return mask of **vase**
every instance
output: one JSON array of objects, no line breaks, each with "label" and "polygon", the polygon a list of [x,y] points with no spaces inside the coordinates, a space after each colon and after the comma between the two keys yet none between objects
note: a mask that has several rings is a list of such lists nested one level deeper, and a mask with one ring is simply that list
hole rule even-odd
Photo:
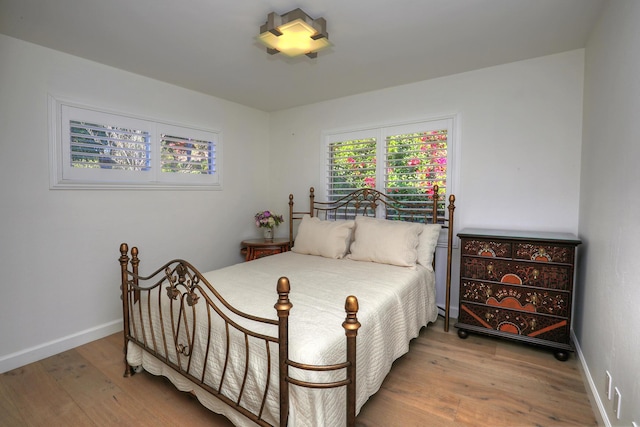
[{"label": "vase", "polygon": [[273,229],[269,227],[265,227],[263,231],[265,241],[273,241]]}]

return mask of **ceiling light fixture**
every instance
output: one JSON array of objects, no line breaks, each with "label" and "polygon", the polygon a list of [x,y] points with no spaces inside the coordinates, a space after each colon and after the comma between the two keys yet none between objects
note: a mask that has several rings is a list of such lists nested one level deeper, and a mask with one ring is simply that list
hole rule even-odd
[{"label": "ceiling light fixture", "polygon": [[260,34],[258,38],[263,44],[267,46],[267,53],[272,54],[281,53],[292,58],[303,54],[311,58],[316,58],[318,51],[329,46],[328,35],[326,31],[326,20],[322,18],[313,19],[299,8],[278,16],[275,12],[268,13],[267,22],[260,27]]}]

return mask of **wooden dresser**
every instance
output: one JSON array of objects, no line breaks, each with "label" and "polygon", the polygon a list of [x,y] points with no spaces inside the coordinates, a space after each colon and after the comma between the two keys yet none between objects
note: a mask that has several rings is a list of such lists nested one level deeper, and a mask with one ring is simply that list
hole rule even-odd
[{"label": "wooden dresser", "polygon": [[458,233],[461,240],[460,296],[458,321],[455,325],[461,338],[466,338],[471,331],[538,345],[554,349],[557,360],[567,360],[572,349],[570,339],[576,247],[581,243],[575,235],[568,233],[511,231],[505,230],[473,229],[467,228]]}]

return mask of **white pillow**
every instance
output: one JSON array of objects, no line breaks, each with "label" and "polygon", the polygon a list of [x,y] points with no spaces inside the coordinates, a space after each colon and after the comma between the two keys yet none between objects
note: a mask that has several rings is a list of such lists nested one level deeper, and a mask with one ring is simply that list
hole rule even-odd
[{"label": "white pillow", "polygon": [[417,263],[432,271],[433,271],[433,258],[442,226],[439,224],[424,224],[422,233],[420,234],[418,247],[417,250]]},{"label": "white pillow", "polygon": [[322,221],[318,218],[305,215],[300,223],[292,251],[301,254],[318,255],[323,257],[339,259],[344,257],[348,251],[351,240],[352,231],[355,225],[353,220]]},{"label": "white pillow", "polygon": [[371,218],[372,217],[356,216],[355,238],[351,245],[349,259],[364,261],[369,261],[406,267],[415,267],[417,258],[417,248],[419,240],[419,236],[423,229],[423,224]]}]

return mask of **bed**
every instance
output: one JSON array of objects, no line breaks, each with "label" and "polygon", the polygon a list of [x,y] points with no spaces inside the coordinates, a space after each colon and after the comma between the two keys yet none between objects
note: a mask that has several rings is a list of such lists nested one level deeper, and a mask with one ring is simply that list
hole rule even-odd
[{"label": "bed", "polygon": [[448,203],[436,196],[428,204],[402,203],[373,189],[359,189],[331,202],[318,202],[311,187],[308,210],[299,210],[289,195],[289,234],[291,251],[203,273],[184,259],[171,260],[148,275],[141,275],[138,248],[120,244],[120,262],[124,333],[125,377],[142,369],[168,378],[178,389],[194,394],[205,407],[226,417],[237,426],[286,426],[355,425],[356,415],[369,397],[379,389],[394,360],[408,352],[410,340],[418,336],[420,329],[437,319],[434,266],[435,248],[442,235],[447,243],[445,326],[449,327],[451,256],[455,196],[449,196]]}]

